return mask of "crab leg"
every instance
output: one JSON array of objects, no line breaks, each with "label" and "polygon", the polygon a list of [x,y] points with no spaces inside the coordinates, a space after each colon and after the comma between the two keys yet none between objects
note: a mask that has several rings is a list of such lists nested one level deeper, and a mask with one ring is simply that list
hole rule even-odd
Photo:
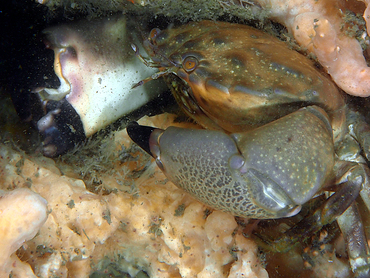
[{"label": "crab leg", "polygon": [[370,127],[367,123],[362,115],[358,112],[351,110],[353,109],[348,109],[347,114],[347,120],[350,131],[350,134],[357,140],[363,151],[365,156],[369,162],[370,158]]},{"label": "crab leg", "polygon": [[363,225],[356,203],[354,203],[339,217],[338,217],[337,221],[344,236],[347,247],[347,250],[351,267],[357,278],[365,278],[370,276],[369,250],[365,234]]},{"label": "crab leg", "polygon": [[[342,214],[339,210],[339,206],[345,207],[340,199],[336,206],[332,206],[332,210],[338,210],[337,215],[341,215],[337,218],[337,222],[343,234],[345,239],[351,267],[357,278],[358,277],[369,277],[370,273],[369,249],[365,234],[365,232],[361,217],[355,201]],[[370,189],[369,174],[369,169],[365,164],[341,160],[336,163],[334,172],[335,170],[338,178],[337,183],[345,182],[346,183],[350,182],[352,184],[346,189],[353,190],[353,185],[360,189],[359,194],[369,210],[369,197],[368,193]],[[349,191],[348,194],[352,194]]]}]

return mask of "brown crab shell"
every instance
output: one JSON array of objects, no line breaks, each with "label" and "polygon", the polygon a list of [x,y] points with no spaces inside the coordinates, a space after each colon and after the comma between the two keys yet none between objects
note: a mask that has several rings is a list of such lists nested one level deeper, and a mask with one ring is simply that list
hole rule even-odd
[{"label": "brown crab shell", "polygon": [[187,114],[207,128],[217,128],[232,132],[239,132],[258,127],[290,113],[302,107],[310,105],[318,105],[327,111],[331,119],[333,130],[337,131],[343,129],[344,117],[343,109],[345,105],[344,98],[333,83],[325,74],[320,72],[311,60],[288,47],[286,43],[264,32],[245,25],[222,22],[202,21],[175,28],[169,28],[165,30],[153,29],[148,40],[144,45],[155,63],[162,69],[174,74],[182,80],[167,74],[167,80],[176,98]]}]

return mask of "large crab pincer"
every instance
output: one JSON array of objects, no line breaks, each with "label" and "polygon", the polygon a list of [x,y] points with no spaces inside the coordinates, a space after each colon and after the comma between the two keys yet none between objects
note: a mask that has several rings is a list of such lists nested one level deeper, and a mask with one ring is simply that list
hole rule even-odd
[{"label": "large crab pincer", "polygon": [[[370,211],[370,200],[369,171],[362,153],[369,159],[370,129],[359,114],[348,108],[341,93],[329,79],[318,71],[307,58],[287,48],[284,43],[258,30],[242,25],[205,21],[163,31],[154,29],[145,45],[153,61],[152,65],[160,68],[160,73],[137,84],[140,84],[163,75],[169,84],[176,99],[185,112],[200,124],[211,130],[195,129],[190,130],[174,127],[164,130],[132,124],[127,128],[130,137],[155,158],[157,164],[172,182],[212,208],[226,211],[238,216],[260,219],[269,219],[287,217],[297,214],[302,206],[314,197],[325,192],[328,197],[326,201],[274,243],[274,248],[279,251],[296,242],[301,237],[320,230],[322,226],[337,220],[346,241],[351,267],[357,277],[370,277],[369,249],[355,200],[359,194]],[[148,63],[136,50],[138,55],[144,62]]]},{"label": "large crab pincer", "polygon": [[[149,142],[150,153],[154,156],[158,165],[166,174],[169,179],[205,203],[215,208],[230,212],[237,216],[252,217],[261,219],[286,217],[294,215],[300,210],[300,206],[308,201],[322,186],[331,176],[334,163],[334,150],[332,136],[326,114],[322,109],[315,106],[301,109],[280,119],[249,132],[229,134],[219,131],[210,131],[198,129],[189,130],[181,128],[171,127],[166,130],[155,129],[150,135]],[[132,134],[135,126],[130,126],[128,133]]]}]

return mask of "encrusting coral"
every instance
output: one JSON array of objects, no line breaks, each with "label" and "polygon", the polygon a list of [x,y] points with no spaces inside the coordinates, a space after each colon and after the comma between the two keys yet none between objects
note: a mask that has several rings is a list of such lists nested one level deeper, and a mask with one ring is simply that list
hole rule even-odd
[{"label": "encrusting coral", "polygon": [[[360,42],[353,36],[346,34],[343,27],[346,23],[344,20],[346,10],[351,10],[354,12],[362,12],[363,9],[358,1],[349,1],[297,0],[293,1],[275,0],[257,0],[263,7],[270,10],[270,16],[280,22],[288,28],[289,32],[293,34],[298,43],[309,51],[314,53],[319,61],[331,76],[338,86],[347,93],[356,96],[366,97],[370,95],[370,69],[367,65]],[[369,6],[365,12],[364,17],[367,22],[367,30],[369,30],[370,19],[368,15],[369,11]],[[364,31],[362,36],[366,37],[366,32]],[[366,4],[368,7],[368,1],[364,0]]]},{"label": "encrusting coral", "polygon": [[[35,277],[29,265],[22,262],[13,254],[21,247],[24,242],[33,238],[47,219],[47,201],[34,192],[26,188],[19,188],[12,191],[1,191],[0,194],[0,271],[0,277],[8,277],[12,269],[15,269],[14,274],[20,277]],[[28,276],[22,276],[26,274]]]},{"label": "encrusting coral", "polygon": [[[29,264],[37,277],[88,277],[93,271],[99,271],[107,258],[121,270],[128,273],[133,277],[140,271],[145,271],[151,277],[238,277],[268,277],[266,270],[261,266],[256,243],[242,235],[242,231],[232,215],[218,211],[212,211],[206,206],[196,201],[189,195],[169,182],[152,161],[145,157],[147,166],[139,177],[134,179],[136,188],[132,193],[127,192],[127,186],[122,186],[122,181],[132,179],[127,172],[126,176],[101,173],[102,187],[114,189],[107,195],[88,192],[83,181],[75,178],[66,169],[63,176],[53,160],[42,157],[30,157],[13,150],[5,145],[1,145],[2,188],[22,188],[27,186],[31,189],[16,189],[30,192],[34,191],[47,200],[49,215],[37,236],[30,240],[18,250],[17,255],[25,265]],[[119,160],[112,161],[112,167],[116,167],[118,173],[122,167],[136,170],[141,163],[137,157],[126,163]],[[119,151],[120,144],[129,142],[126,132],[122,131],[114,136]],[[16,222],[22,230],[26,216],[18,214]],[[161,115],[158,122],[166,122],[166,115]],[[13,275],[17,270],[18,264],[13,267]],[[32,211],[32,203],[25,208]],[[22,243],[17,248],[12,247],[13,253]],[[129,166],[130,162],[137,166]],[[6,263],[3,258],[0,263]]]}]

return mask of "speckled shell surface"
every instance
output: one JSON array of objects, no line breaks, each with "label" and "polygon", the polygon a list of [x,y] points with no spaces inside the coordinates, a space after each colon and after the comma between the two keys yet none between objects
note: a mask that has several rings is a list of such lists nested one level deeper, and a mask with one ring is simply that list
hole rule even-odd
[{"label": "speckled shell surface", "polygon": [[[234,140],[221,131],[189,130],[171,127],[164,131],[159,138],[160,154],[156,159],[160,161],[166,175],[170,180],[200,201],[216,209],[225,211],[237,216],[261,219],[278,218],[290,216],[299,212],[299,207],[310,199],[333,177],[334,149],[330,127],[308,109],[304,108],[298,111],[250,132],[241,134],[233,134]],[[238,168],[232,165],[233,158],[243,159],[242,167]]]},{"label": "speckled shell surface", "polygon": [[[165,69],[169,69],[184,81],[191,89],[185,96],[177,96],[183,89],[175,91],[179,102],[186,106],[191,106],[186,103],[189,95],[198,106],[200,110],[218,126],[230,132],[237,132],[257,127],[294,111],[301,107],[313,104],[317,105],[328,111],[333,125],[341,125],[343,121],[342,112],[338,112],[344,105],[343,97],[334,84],[323,74],[318,71],[312,61],[295,51],[288,48],[287,44],[268,34],[248,26],[223,22],[202,21],[191,23],[181,27],[152,32],[146,47],[153,60]],[[191,110],[188,114],[197,121],[198,114]],[[191,63],[195,60],[195,66]]]}]

